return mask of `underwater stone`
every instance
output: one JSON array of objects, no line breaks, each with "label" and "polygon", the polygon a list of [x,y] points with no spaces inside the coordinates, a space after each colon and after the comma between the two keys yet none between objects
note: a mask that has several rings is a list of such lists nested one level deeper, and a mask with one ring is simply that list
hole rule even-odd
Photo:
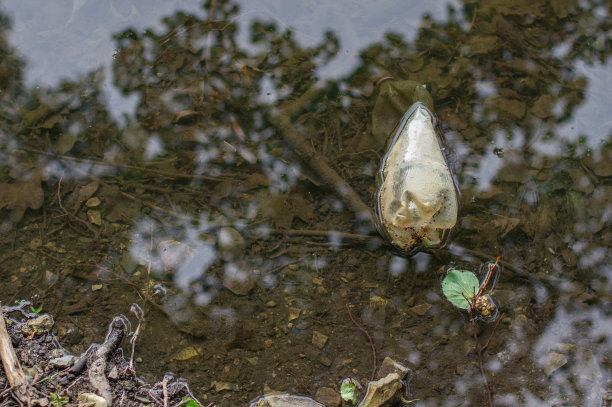
[{"label": "underwater stone", "polygon": [[326,407],[322,404],[317,402],[312,399],[307,397],[288,394],[270,394],[258,398],[250,402],[249,406],[252,407]]},{"label": "underwater stone", "polygon": [[403,116],[393,135],[387,151],[382,160],[378,173],[378,188],[376,196],[376,211],[379,231],[395,248],[410,254],[421,249],[442,247],[446,243],[449,233],[457,223],[458,205],[458,192],[450,169],[446,161],[436,129],[434,116],[423,103],[418,102],[413,104]]},{"label": "underwater stone", "polygon": [[368,382],[366,394],[358,407],[379,407],[396,397],[399,390],[403,387],[400,377],[397,373],[391,373],[386,376],[376,381]]}]

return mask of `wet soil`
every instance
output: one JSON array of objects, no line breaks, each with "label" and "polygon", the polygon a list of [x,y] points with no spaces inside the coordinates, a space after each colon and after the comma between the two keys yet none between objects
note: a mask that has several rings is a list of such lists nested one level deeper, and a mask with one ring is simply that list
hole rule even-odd
[{"label": "wet soil", "polygon": [[[22,302],[19,306],[3,307],[2,311],[6,319],[8,332],[18,360],[28,379],[28,391],[31,405],[62,407],[61,406],[77,405],[77,398],[84,393],[99,393],[99,385],[96,377],[92,377],[90,372],[93,362],[92,351],[107,343],[110,336],[119,334],[109,326],[109,332],[103,344],[91,344],[90,350],[77,357],[73,355],[64,348],[49,328],[31,328],[33,322],[43,319],[53,322],[50,314],[41,314],[28,311],[29,302]],[[198,405],[185,380],[167,374],[156,383],[150,383],[137,375],[133,367],[125,357],[122,347],[113,346],[105,357],[106,367],[103,373],[113,398],[112,406],[162,406],[186,404],[191,400],[194,407]],[[10,386],[4,369],[0,369],[0,405],[8,407],[21,406],[27,402],[16,395],[15,388]],[[123,331],[123,325],[119,325],[119,331]]]},{"label": "wet soil", "polygon": [[[313,396],[323,387],[335,389],[349,375],[364,383],[372,376],[374,351],[358,322],[372,338],[378,364],[386,355],[412,368],[411,394],[422,405],[487,405],[471,325],[440,293],[440,278],[450,266],[475,271],[499,255],[504,268],[493,296],[503,315],[494,335],[492,323],[475,325],[481,344],[492,336],[483,358],[493,397],[498,405],[601,405],[612,384],[612,356],[610,352],[612,147],[605,103],[592,103],[593,83],[607,84],[609,74],[593,75],[583,64],[606,68],[610,56],[610,20],[599,2],[465,2],[448,8],[448,18],[416,17],[414,39],[391,33],[359,45],[358,63],[343,77],[321,78],[318,72],[345,50],[333,31],[303,45],[289,26],[267,21],[240,21],[240,3],[219,0],[205,3],[199,13],[174,12],[159,21],[160,30],[126,28],[114,33],[109,71],[95,70],[53,86],[30,86],[23,79],[27,62],[11,44],[10,18],[0,14],[0,51],[7,58],[0,66],[0,160],[0,297],[6,305],[28,299],[34,308],[57,316],[54,331],[60,343],[77,356],[105,337],[111,316],[129,313],[133,303],[145,310],[142,332],[136,351],[136,370],[154,384],[168,370],[188,378],[197,397],[222,407],[241,405],[271,389]],[[324,161],[368,205],[375,190],[375,171],[384,149],[370,134],[377,79],[389,76],[411,79],[427,85],[432,94],[462,198],[459,224],[449,248],[406,258],[397,255],[377,237],[373,225],[362,221],[341,187],[320,177],[311,165],[313,156]],[[118,119],[104,90],[110,87],[134,101],[134,109]],[[250,32],[253,47],[243,47],[236,37],[241,30]],[[287,129],[292,128],[308,148],[297,148]],[[304,103],[302,96],[314,90],[317,96]],[[350,23],[363,26],[361,14]]]}]

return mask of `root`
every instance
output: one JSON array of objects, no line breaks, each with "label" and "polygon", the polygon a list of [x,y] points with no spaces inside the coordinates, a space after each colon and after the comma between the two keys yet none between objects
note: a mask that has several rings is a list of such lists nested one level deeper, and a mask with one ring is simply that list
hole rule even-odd
[{"label": "root", "polygon": [[111,323],[105,342],[93,351],[93,355],[88,374],[91,384],[102,397],[107,401],[109,406],[112,405],[113,398],[110,385],[106,377],[105,372],[108,356],[116,350],[123,338],[125,325],[123,319],[119,317],[115,317]]},{"label": "root", "polygon": [[3,314],[0,307],[0,357],[8,380],[11,387],[7,390],[12,391],[16,398],[21,402],[30,405],[31,401],[31,392],[25,375],[13,348],[11,340],[7,330]]}]

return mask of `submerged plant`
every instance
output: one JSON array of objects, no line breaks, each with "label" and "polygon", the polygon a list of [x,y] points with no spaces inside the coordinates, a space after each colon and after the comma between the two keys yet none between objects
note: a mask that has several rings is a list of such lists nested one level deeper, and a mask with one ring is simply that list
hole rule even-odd
[{"label": "submerged plant", "polygon": [[356,404],[362,399],[363,395],[362,388],[360,384],[354,379],[349,377],[350,378],[345,378],[342,382],[340,390],[342,400],[352,405]]},{"label": "submerged plant", "polygon": [[[499,263],[499,255],[495,262],[490,262],[480,267],[487,270],[481,282],[473,272],[466,270],[450,269],[444,277],[442,281],[442,289],[447,299],[458,308],[469,311],[470,321],[478,355],[481,374],[488,397],[488,403],[490,407],[493,407],[491,393],[485,373],[482,355],[483,350],[488,347],[490,341],[501,318],[498,319],[499,313],[497,307],[489,294],[485,294],[485,290],[492,291],[495,286],[501,270]],[[498,320],[484,346],[480,346],[478,335],[475,326],[477,320],[483,320],[487,322]]]},{"label": "submerged plant", "polygon": [[53,406],[56,407],[61,407],[65,404],[68,403],[68,399],[59,395],[56,393],[50,393],[50,400]]},{"label": "submerged plant", "polygon": [[497,307],[490,294],[484,294],[488,286],[490,293],[495,286],[501,269],[498,263],[500,258],[499,256],[494,263],[488,263],[484,266],[488,269],[482,281],[482,283],[472,271],[455,269],[450,269],[447,273],[442,282],[442,289],[446,297],[452,304],[461,309],[467,310],[470,315],[470,320],[481,319],[488,321],[496,320],[499,313]]}]

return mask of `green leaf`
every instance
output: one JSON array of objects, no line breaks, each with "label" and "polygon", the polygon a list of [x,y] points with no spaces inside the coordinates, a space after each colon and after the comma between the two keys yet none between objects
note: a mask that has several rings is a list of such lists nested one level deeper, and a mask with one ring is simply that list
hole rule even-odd
[{"label": "green leaf", "polygon": [[479,283],[478,279],[474,273],[470,271],[453,269],[447,273],[442,282],[442,290],[449,301],[454,305],[462,309],[469,309],[471,303],[467,301],[472,299],[479,288]]},{"label": "green leaf", "polygon": [[362,395],[357,386],[355,382],[351,378],[347,378],[342,381],[340,391],[342,400],[343,400],[352,404],[357,404],[362,397]]},{"label": "green leaf", "polygon": [[68,402],[68,399],[59,395],[55,393],[50,393],[50,400],[54,407],[61,407]]},{"label": "green leaf", "polygon": [[199,407],[198,403],[193,399],[191,398],[184,398],[183,397],[182,402],[185,402],[184,406],[189,407]]}]

